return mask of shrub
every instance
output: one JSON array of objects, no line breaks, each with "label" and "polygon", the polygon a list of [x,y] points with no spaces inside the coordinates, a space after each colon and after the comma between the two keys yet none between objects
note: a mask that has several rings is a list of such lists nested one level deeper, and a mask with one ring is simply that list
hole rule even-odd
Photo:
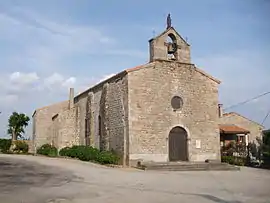
[{"label": "shrub", "polygon": [[12,141],[10,140],[12,139],[0,139],[0,152],[5,153],[7,153],[9,150],[11,146]]},{"label": "shrub", "polygon": [[246,158],[241,157],[229,156],[222,156],[221,159],[221,161],[232,165],[244,166],[246,163]]},{"label": "shrub", "polygon": [[29,146],[28,145],[25,141],[19,140],[17,140],[12,143],[14,147],[13,150],[13,152],[18,153],[28,153]]},{"label": "shrub", "polygon": [[64,147],[66,148],[62,148],[59,152],[59,155],[62,156],[69,156],[70,150],[72,148],[68,147]]},{"label": "shrub", "polygon": [[119,157],[114,154],[113,152],[103,151],[99,153],[96,161],[102,164],[118,164],[119,160]]},{"label": "shrub", "polygon": [[101,164],[117,164],[119,160],[118,156],[115,153],[111,152],[103,151],[101,152],[97,149],[90,146],[75,146],[71,147],[66,147],[60,150],[59,153],[60,156],[67,156],[73,158],[78,158],[79,160],[86,161],[92,161],[97,162]]},{"label": "shrub", "polygon": [[234,157],[232,156],[222,156],[221,159],[221,161],[229,164],[233,164],[234,162]]},{"label": "shrub", "polygon": [[45,144],[43,145],[39,148],[37,150],[37,154],[45,155],[46,156],[53,157],[57,156],[57,148],[52,145],[48,144]]},{"label": "shrub", "polygon": [[234,165],[243,166],[247,165],[246,164],[246,158],[240,157],[235,157],[234,160]]}]

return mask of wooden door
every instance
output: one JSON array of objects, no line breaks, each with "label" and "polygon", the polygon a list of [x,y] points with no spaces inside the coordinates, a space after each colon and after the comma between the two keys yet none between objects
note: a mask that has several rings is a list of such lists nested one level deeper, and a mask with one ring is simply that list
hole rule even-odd
[{"label": "wooden door", "polygon": [[175,127],[170,131],[169,138],[169,160],[172,161],[188,161],[187,144],[187,133],[184,128],[179,127]]}]

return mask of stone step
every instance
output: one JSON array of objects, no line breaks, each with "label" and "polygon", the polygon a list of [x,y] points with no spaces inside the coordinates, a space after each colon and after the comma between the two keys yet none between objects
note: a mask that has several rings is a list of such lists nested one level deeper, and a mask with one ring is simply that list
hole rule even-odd
[{"label": "stone step", "polygon": [[146,170],[151,170],[170,171],[225,171],[240,170],[240,167],[231,165],[224,163],[192,163],[186,162],[182,163],[149,163],[141,164],[143,165],[139,168]]}]

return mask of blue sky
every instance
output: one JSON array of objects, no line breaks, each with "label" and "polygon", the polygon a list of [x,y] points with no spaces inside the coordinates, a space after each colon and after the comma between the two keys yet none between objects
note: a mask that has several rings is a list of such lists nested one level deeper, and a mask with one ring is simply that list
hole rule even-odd
[{"label": "blue sky", "polygon": [[[220,91],[220,102],[224,104],[224,108],[270,90],[270,27],[269,20],[270,0],[206,0],[202,1],[196,0],[185,1],[177,0],[166,1],[117,0],[113,1],[69,0],[48,0],[44,1],[26,0],[1,0],[0,5],[0,65],[0,112],[0,136],[5,136],[8,116],[15,110],[26,113],[31,116],[35,108],[67,99],[69,87],[74,86],[77,93],[107,77],[122,70],[148,62],[148,41],[154,34],[158,34],[166,28],[166,16],[170,11],[172,18],[172,24],[185,39],[187,37],[192,49],[192,61],[200,68],[221,80]],[[266,114],[270,109],[270,94],[257,100],[230,110],[238,112],[249,118],[261,123]],[[270,127],[270,116],[265,123],[265,127]],[[32,132],[29,127],[28,133]]]}]

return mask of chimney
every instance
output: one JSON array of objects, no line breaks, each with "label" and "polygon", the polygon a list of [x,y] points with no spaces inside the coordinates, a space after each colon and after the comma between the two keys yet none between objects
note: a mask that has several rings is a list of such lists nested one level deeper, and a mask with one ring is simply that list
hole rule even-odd
[{"label": "chimney", "polygon": [[74,106],[74,88],[70,88],[69,99],[69,109],[73,108]]},{"label": "chimney", "polygon": [[218,109],[219,117],[222,117],[223,115],[223,104],[218,104]]}]

